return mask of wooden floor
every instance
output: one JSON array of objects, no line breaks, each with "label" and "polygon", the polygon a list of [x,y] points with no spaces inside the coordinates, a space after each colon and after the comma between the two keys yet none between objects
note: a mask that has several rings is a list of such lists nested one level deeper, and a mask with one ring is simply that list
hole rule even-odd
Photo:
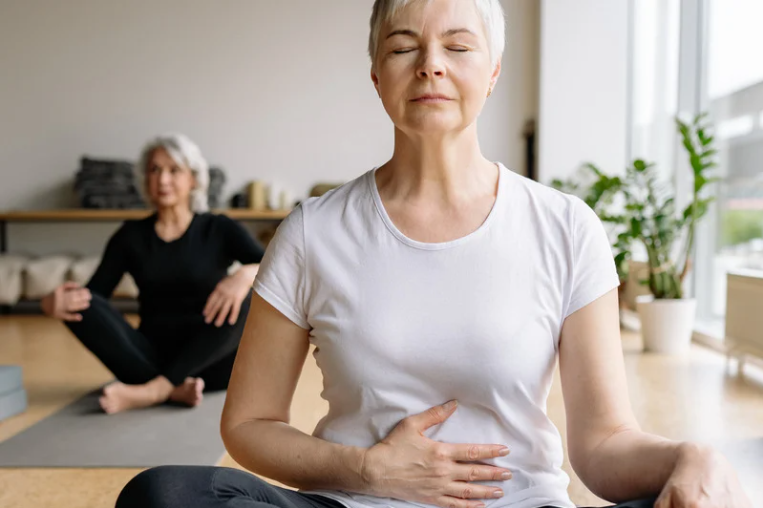
[{"label": "wooden floor", "polygon": [[[749,494],[763,500],[763,416],[763,383],[754,373],[743,378],[736,375],[734,366],[727,370],[722,355],[696,346],[686,358],[663,357],[640,353],[640,340],[638,336],[624,332],[623,340],[631,397],[638,418],[645,430],[676,439],[691,439],[722,445],[737,468]],[[108,372],[70,334],[61,323],[39,316],[0,316],[0,364],[21,364],[30,404],[26,413],[0,423],[0,440],[4,440],[52,413],[111,378]],[[0,469],[0,508],[32,507],[81,508],[112,506],[122,486],[141,470],[127,469]],[[327,409],[327,404],[319,398],[322,378],[310,355],[294,399],[292,411],[294,426],[309,433]],[[606,505],[587,490],[565,464],[572,477],[570,493],[575,503],[596,506]],[[557,376],[549,401],[549,413],[564,435],[564,416],[562,399]],[[220,464],[237,467],[227,455]]]}]

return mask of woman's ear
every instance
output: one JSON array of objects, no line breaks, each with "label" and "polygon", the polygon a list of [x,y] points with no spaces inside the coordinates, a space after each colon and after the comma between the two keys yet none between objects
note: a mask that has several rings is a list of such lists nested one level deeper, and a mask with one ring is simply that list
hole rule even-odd
[{"label": "woman's ear", "polygon": [[499,59],[491,76],[491,82],[490,80],[491,85],[490,88],[492,89],[494,88],[499,77],[501,73],[501,68],[502,68],[500,59]]},{"label": "woman's ear", "polygon": [[375,72],[375,69],[371,68],[371,78],[378,95],[380,99],[382,97],[381,96],[379,88],[379,82],[378,77]]}]

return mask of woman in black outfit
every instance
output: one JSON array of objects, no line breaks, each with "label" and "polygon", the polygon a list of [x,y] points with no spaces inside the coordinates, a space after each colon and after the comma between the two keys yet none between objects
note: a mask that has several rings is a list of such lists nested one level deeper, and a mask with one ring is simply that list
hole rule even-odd
[{"label": "woman in black outfit", "polygon": [[[203,390],[226,390],[249,305],[251,287],[264,251],[242,226],[228,217],[207,213],[208,166],[197,146],[185,136],[175,134],[157,138],[148,144],[136,169],[139,177],[145,181],[144,189],[147,199],[157,211],[146,219],[125,222],[109,241],[100,265],[85,288],[68,281],[42,300],[45,313],[63,320],[80,341],[112,371],[118,381],[104,388],[100,403],[105,412],[112,413],[171,401],[190,406],[201,403]],[[140,327],[134,330],[107,300],[125,273],[131,273],[139,289]],[[244,266],[228,276],[228,269],[235,260]]]}]

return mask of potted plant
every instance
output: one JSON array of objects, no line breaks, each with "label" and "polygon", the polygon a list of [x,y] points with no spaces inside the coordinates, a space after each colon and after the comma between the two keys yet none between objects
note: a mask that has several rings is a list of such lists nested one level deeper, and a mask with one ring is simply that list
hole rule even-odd
[{"label": "potted plant", "polygon": [[[551,185],[561,190],[575,193],[586,200],[604,222],[613,225],[615,233],[613,244],[614,255],[621,281],[627,277],[627,268],[634,245],[640,245],[645,252],[648,266],[648,278],[643,281],[650,288],[650,294],[637,298],[637,306],[646,350],[663,353],[677,353],[687,350],[691,340],[696,310],[696,299],[685,297],[684,281],[692,266],[692,258],[697,224],[706,213],[713,198],[703,196],[706,186],[718,179],[708,177],[708,172],[716,165],[713,159],[717,152],[713,147],[714,138],[710,132],[706,114],[700,114],[688,124],[677,118],[676,123],[693,175],[692,193],[687,205],[681,211],[677,209],[675,192],[668,183],[660,181],[654,164],[639,159],[635,160],[622,179],[608,176],[591,164],[584,166],[594,177],[593,182],[581,192],[581,184],[556,180]],[[623,202],[611,206],[617,196],[621,196]]]}]

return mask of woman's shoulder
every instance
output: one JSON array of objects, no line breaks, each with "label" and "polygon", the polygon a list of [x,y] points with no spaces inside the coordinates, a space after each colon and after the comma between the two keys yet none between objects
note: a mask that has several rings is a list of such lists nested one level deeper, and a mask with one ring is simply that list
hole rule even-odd
[{"label": "woman's shoulder", "polygon": [[367,216],[370,199],[370,190],[368,186],[368,179],[372,174],[372,170],[360,176],[338,186],[319,196],[310,197],[300,202],[278,226],[279,236],[296,240],[303,241],[308,230],[311,237],[335,237],[339,232],[343,232],[359,221],[364,222],[363,218],[357,214]]},{"label": "woman's shoulder", "polygon": [[520,200],[526,201],[525,205],[532,205],[533,209],[541,211],[545,214],[560,215],[567,216],[578,207],[581,205],[587,206],[584,201],[574,195],[565,193],[541,182],[532,179],[508,169],[504,165],[503,169],[508,173],[509,184],[507,187],[512,196],[511,200],[515,201]]},{"label": "woman's shoulder", "polygon": [[370,195],[369,179],[373,174],[373,170],[369,170],[361,175],[328,191],[321,196],[311,197],[305,200],[299,205],[300,213],[309,215],[313,217],[317,215],[327,217],[347,210],[348,206],[352,206],[353,203],[369,199]]},{"label": "woman's shoulder", "polygon": [[224,213],[219,213],[208,211],[206,212],[196,212],[192,226],[196,231],[201,233],[202,237],[206,240],[210,240],[214,237],[219,237],[226,238],[244,231],[244,226],[237,220],[232,218]]},{"label": "woman's shoulder", "polygon": [[115,232],[113,237],[124,237],[122,238],[132,237],[136,235],[144,234],[146,231],[151,232],[153,229],[156,219],[156,214],[152,213],[146,217],[139,219],[131,219],[125,220]]}]

